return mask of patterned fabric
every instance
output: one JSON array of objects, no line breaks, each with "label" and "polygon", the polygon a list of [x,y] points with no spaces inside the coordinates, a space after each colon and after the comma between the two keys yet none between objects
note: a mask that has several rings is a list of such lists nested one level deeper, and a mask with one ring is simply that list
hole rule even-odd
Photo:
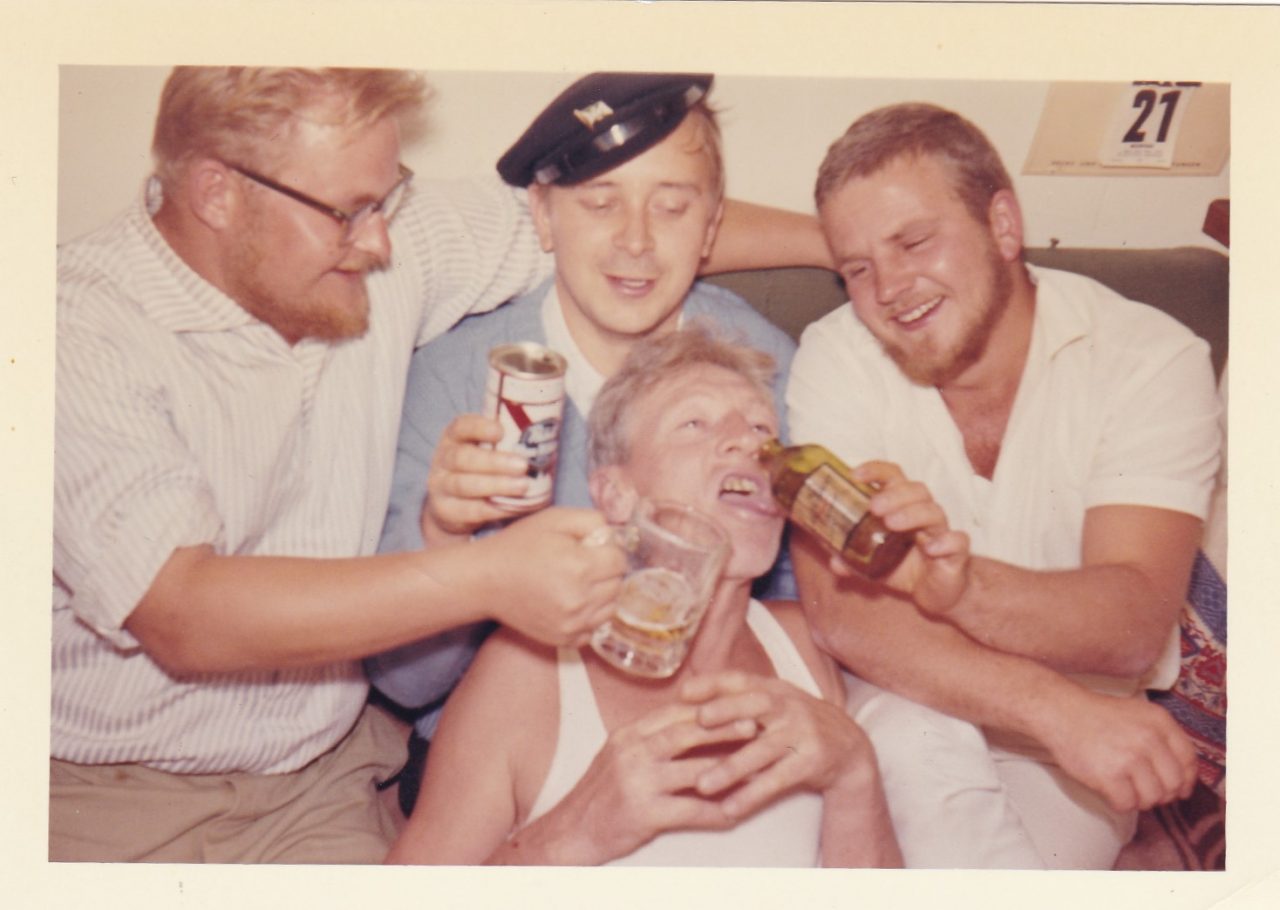
[{"label": "patterned fabric", "polygon": [[1150,700],[1168,709],[1196,744],[1199,772],[1195,790],[1189,798],[1141,813],[1137,837],[1122,853],[1115,868],[1157,870],[1221,870],[1225,868],[1226,686],[1227,601],[1226,582],[1202,551],[1194,561],[1186,606],[1181,620],[1181,672],[1171,690],[1149,693]]},{"label": "patterned fabric", "polygon": [[1226,756],[1226,693],[1227,595],[1225,582],[1203,553],[1199,553],[1193,566],[1187,605],[1181,622],[1181,671],[1177,681],[1170,691],[1149,693],[1151,700],[1169,710],[1195,742],[1199,758],[1199,777],[1202,782],[1220,796],[1225,797]]}]

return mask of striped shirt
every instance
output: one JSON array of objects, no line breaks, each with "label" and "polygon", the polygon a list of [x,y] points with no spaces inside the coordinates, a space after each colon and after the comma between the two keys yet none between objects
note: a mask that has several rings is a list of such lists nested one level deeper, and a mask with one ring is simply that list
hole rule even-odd
[{"label": "striped shirt", "polygon": [[303,766],[333,746],[353,725],[368,690],[358,663],[346,662],[312,668],[174,678],[149,659],[123,625],[174,548],[208,544],[219,554],[347,557],[374,553],[385,515],[406,373],[412,348],[440,334],[467,312],[489,309],[538,283],[550,270],[519,194],[494,180],[417,185],[392,227],[393,264],[368,278],[371,328],[363,337],[335,344],[306,340],[292,346],[191,270],[167,245],[149,218],[145,197],[107,226],[58,250],[51,752],[55,758],[82,763],[140,762],[172,773],[286,772]]}]

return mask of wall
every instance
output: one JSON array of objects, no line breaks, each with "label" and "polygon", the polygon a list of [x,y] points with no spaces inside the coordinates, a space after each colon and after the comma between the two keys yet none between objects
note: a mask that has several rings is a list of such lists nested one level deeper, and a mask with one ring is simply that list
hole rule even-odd
[{"label": "wall", "polygon": [[[1229,166],[1213,177],[1053,177],[1020,175],[1049,85],[1034,81],[922,81],[726,76],[718,78],[713,97],[722,114],[729,189],[740,198],[809,212],[813,177],[828,145],[860,114],[884,103],[906,100],[932,101],[957,110],[983,128],[1001,152],[1022,196],[1029,245],[1047,246],[1053,237],[1066,246],[1153,247],[1184,245],[1220,246],[1200,231],[1209,201],[1229,196]],[[58,238],[64,241],[96,226],[128,202],[149,169],[148,149],[156,101],[167,70],[159,67],[60,67]],[[496,73],[451,71],[428,73],[436,94],[431,110],[431,133],[407,152],[404,160],[420,174],[447,177],[486,172],[543,105],[576,77],[559,73]]]}]

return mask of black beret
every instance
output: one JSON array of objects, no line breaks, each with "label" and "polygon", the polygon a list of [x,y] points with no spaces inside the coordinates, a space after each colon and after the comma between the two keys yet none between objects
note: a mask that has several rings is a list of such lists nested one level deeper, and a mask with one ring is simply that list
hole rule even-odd
[{"label": "black beret", "polygon": [[690,107],[706,95],[714,78],[711,74],[593,73],[577,81],[551,102],[496,164],[503,181],[522,188],[533,183],[571,185],[585,181],[630,160],[667,137],[679,126]]}]

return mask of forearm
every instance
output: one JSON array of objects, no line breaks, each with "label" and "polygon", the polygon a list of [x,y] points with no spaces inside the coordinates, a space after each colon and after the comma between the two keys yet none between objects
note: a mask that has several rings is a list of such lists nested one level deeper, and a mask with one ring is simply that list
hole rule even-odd
[{"label": "forearm", "polygon": [[1127,677],[1139,677],[1161,655],[1182,602],[1157,588],[1144,574],[1131,566],[1113,565],[1088,566],[1068,571],[1031,571],[990,559],[976,558],[972,560],[969,584],[960,601],[942,616],[980,644],[1008,653],[1027,657],[1065,673],[1096,673]]},{"label": "forearm", "polygon": [[904,862],[893,828],[879,773],[872,765],[856,777],[824,793],[821,839],[821,865],[831,868],[901,868]]},{"label": "forearm", "polygon": [[805,608],[820,646],[856,675],[882,688],[975,724],[1012,731],[1037,738],[1047,704],[1075,685],[1060,674],[1029,659],[1000,652],[981,645],[950,624],[924,616],[907,598],[889,593],[875,584],[852,578],[838,581],[826,570],[824,555],[803,541],[792,549]]},{"label": "forearm", "polygon": [[702,270],[704,274],[777,267],[809,267],[832,268],[830,253],[816,217],[792,211],[730,199],[725,201],[725,212],[714,246]]},{"label": "forearm", "polygon": [[558,806],[514,833],[489,855],[485,861],[486,865],[562,866],[590,866],[601,865],[614,857],[603,856],[593,848],[593,838],[581,836],[574,820],[565,818],[566,813]]},{"label": "forearm", "polygon": [[486,572],[465,552],[442,553],[416,552],[348,559],[314,559],[256,556],[216,556],[207,547],[176,551],[126,624],[153,657],[171,669],[189,672],[282,668],[361,658],[483,617],[482,605],[490,602]]}]

